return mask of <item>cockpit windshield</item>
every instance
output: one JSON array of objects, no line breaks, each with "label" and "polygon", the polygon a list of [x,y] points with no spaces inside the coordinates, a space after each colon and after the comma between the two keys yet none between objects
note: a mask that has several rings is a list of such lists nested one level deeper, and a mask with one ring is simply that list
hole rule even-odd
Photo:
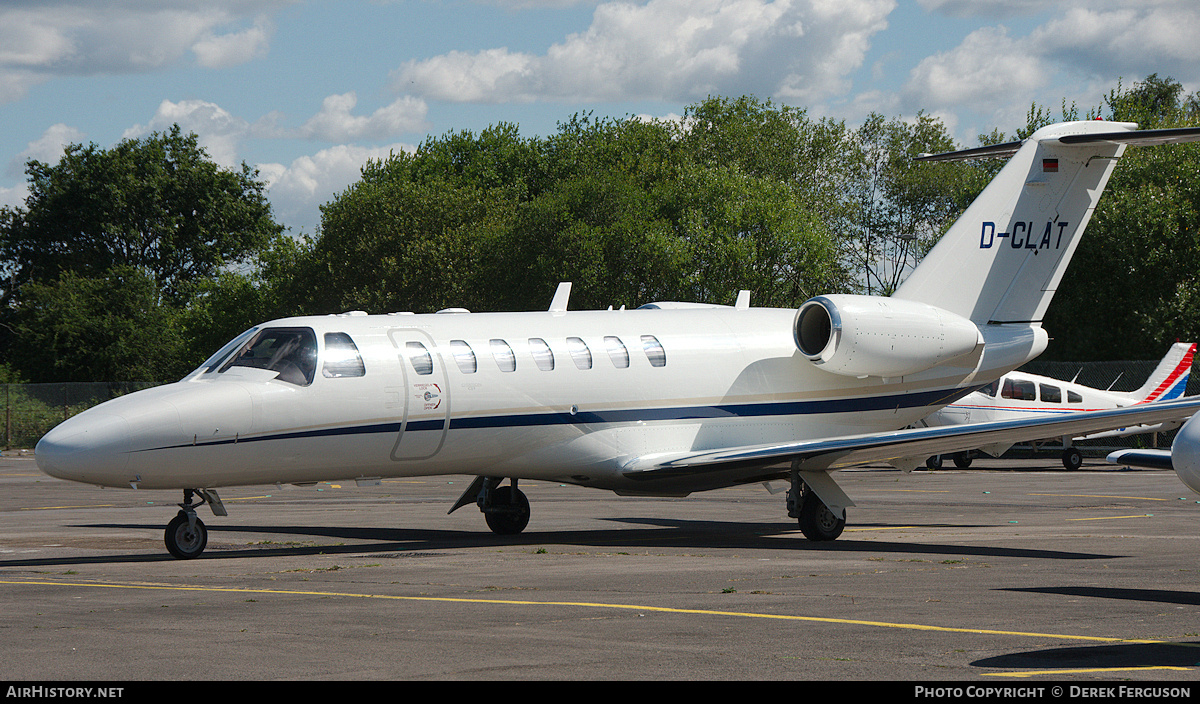
[{"label": "cockpit windshield", "polygon": [[207,359],[199,366],[180,381],[187,381],[206,373],[216,371],[223,363],[228,356],[238,349],[256,332],[258,328],[251,328],[236,337]]},{"label": "cockpit windshield", "polygon": [[317,348],[314,332],[308,328],[268,328],[258,332],[233,355],[221,365],[219,371],[224,372],[232,367],[239,366],[266,369],[278,372],[277,380],[303,386],[311,384],[316,370]]}]

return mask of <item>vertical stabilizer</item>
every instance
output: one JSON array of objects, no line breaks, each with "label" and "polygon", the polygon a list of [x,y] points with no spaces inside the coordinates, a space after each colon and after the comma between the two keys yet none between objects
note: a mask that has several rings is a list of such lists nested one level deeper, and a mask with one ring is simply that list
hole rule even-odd
[{"label": "vertical stabilizer", "polygon": [[1184,395],[1193,363],[1197,343],[1176,342],[1170,349],[1140,389],[1126,394],[1130,401],[1136,403],[1144,403],[1176,399]]},{"label": "vertical stabilizer", "polygon": [[925,158],[932,159],[967,159],[1015,152],[1007,164],[936,245],[909,278],[895,291],[894,297],[924,302],[963,316],[978,324],[1040,322],[1118,159],[1124,151],[1128,135],[1140,134],[1133,123],[1089,121],[1055,124],[1040,129],[1023,142]]}]

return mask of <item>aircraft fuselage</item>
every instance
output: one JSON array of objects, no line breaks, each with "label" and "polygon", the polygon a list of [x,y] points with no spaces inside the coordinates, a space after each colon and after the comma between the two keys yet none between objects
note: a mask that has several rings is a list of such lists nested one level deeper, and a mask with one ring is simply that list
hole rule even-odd
[{"label": "aircraft fuselage", "polygon": [[[823,371],[798,352],[793,336],[794,310],[711,306],[639,310],[312,316],[272,321],[254,329],[293,332],[314,344],[310,369],[298,376],[228,359],[217,359],[181,381],[116,399],[70,419],[45,437],[37,450],[43,468],[54,476],[106,486],[169,489],[445,474],[460,474],[553,480],[634,493],[678,493],[678,489],[629,482],[620,471],[629,460],[653,455],[900,429],[1037,354],[1045,342],[1041,328],[1001,326],[989,331],[986,357],[969,356],[905,378],[853,377]],[[347,337],[362,359],[358,365],[340,359]]]}]

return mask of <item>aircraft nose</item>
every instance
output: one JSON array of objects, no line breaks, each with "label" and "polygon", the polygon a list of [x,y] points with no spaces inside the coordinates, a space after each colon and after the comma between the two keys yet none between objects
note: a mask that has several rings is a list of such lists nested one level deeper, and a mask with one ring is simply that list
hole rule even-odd
[{"label": "aircraft nose", "polygon": [[44,435],[35,448],[35,459],[41,471],[56,478],[113,486],[123,486],[129,482],[124,470],[129,463],[130,435],[128,422],[121,416],[109,413],[97,412],[93,409],[66,420]]}]

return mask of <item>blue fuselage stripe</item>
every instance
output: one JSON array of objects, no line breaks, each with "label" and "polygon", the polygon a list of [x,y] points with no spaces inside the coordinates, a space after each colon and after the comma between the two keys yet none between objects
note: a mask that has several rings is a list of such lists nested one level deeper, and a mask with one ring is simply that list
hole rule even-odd
[{"label": "blue fuselage stripe", "polygon": [[[888,396],[773,403],[729,404],[706,406],[542,413],[450,418],[449,429],[485,429],[661,421],[850,413],[900,409],[952,403],[975,388],[932,391]],[[410,421],[404,425],[397,421],[358,426],[345,426],[284,432],[199,443],[196,446],[206,446],[265,441],[401,432],[441,431],[447,426],[444,417]]]}]

